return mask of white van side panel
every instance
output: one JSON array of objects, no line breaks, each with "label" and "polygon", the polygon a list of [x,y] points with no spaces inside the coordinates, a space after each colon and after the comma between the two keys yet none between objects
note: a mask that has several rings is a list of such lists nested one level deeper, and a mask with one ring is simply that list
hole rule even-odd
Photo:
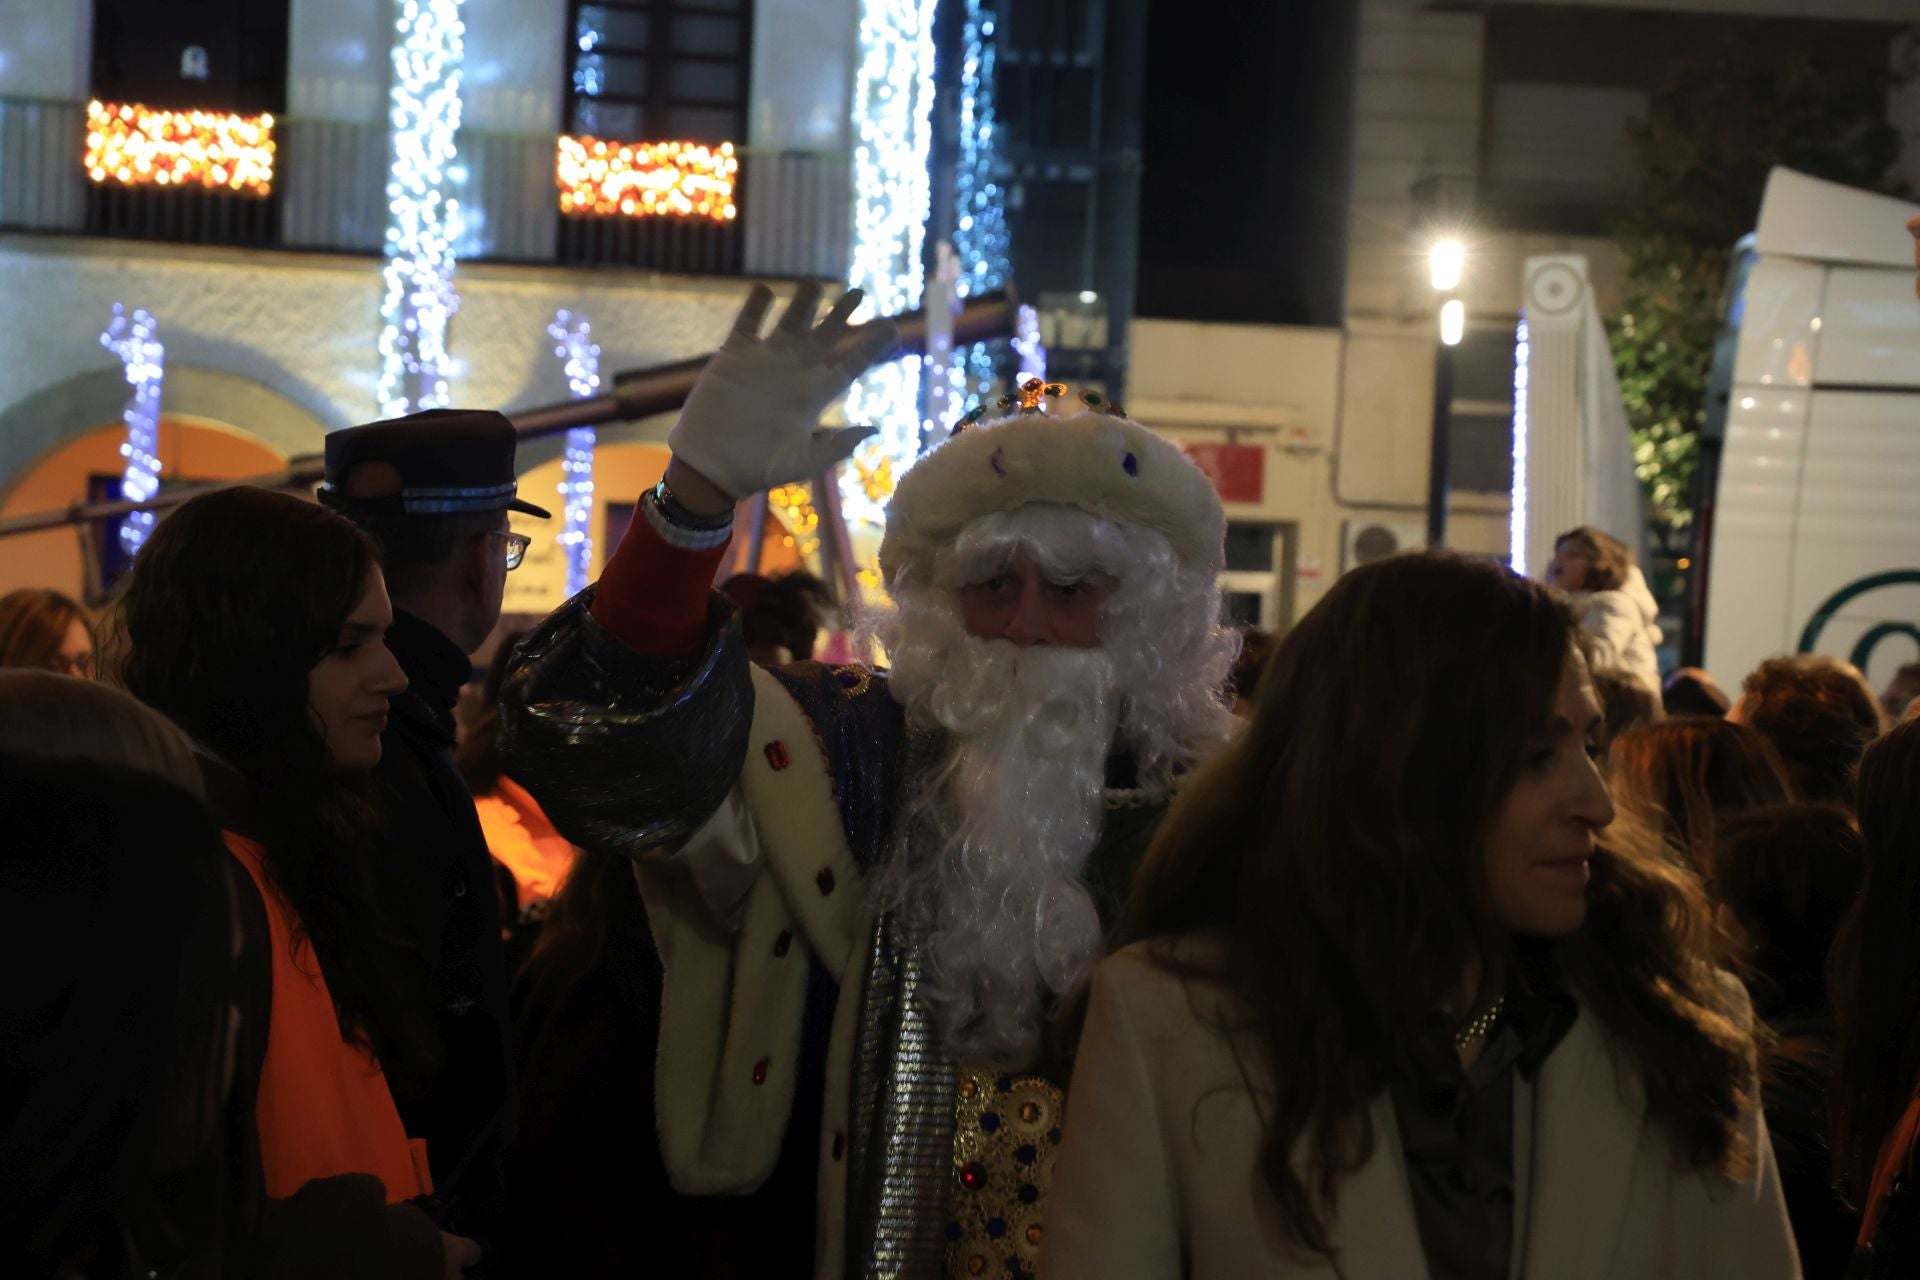
[{"label": "white van side panel", "polygon": [[1833,268],[1829,273],[1814,375],[1816,383],[1880,387],[1920,387],[1920,304],[1915,297],[1913,272],[1855,268]]},{"label": "white van side panel", "polygon": [[1795,519],[1807,436],[1808,393],[1795,388],[1736,384],[1729,411],[1713,537],[1713,556],[1708,584],[1705,666],[1730,693],[1762,659],[1790,648],[1785,638],[1791,627]]},{"label": "white van side panel", "polygon": [[1811,386],[1815,373],[1815,349],[1822,336],[1821,311],[1827,271],[1817,264],[1777,259],[1761,259],[1750,270],[1744,300],[1744,314],[1738,334],[1733,382],[1736,406],[1741,394],[1755,394],[1762,389]]},{"label": "white van side panel", "polygon": [[[1897,392],[1862,392],[1815,389],[1812,398],[1792,579],[1790,648],[1796,647],[1809,621],[1841,591],[1890,571],[1920,571],[1920,396]],[[1920,584],[1884,585],[1854,598],[1821,630],[1816,651],[1848,658],[1865,630],[1885,620],[1920,621]],[[1920,657],[1913,640],[1895,635],[1874,647],[1867,664],[1868,679],[1880,689],[1900,665]]]}]

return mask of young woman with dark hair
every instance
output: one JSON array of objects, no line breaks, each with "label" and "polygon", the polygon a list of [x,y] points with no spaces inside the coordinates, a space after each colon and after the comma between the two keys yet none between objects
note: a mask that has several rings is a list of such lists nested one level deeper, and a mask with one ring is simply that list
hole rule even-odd
[{"label": "young woman with dark hair", "polygon": [[[207,755],[208,792],[230,848],[261,897],[272,942],[273,996],[257,1108],[266,1191],[288,1197],[311,1179],[354,1173],[378,1176],[391,1204],[429,1196],[432,1187],[421,1142],[407,1138],[392,1094],[429,1076],[439,1054],[428,965],[396,919],[391,871],[367,797],[368,772],[378,762],[388,702],[406,683],[383,638],[392,617],[372,542],[347,519],[290,495],[241,486],[194,498],[159,525],[136,562],[119,606],[119,677],[129,691],[185,728]],[[444,1236],[448,1264],[474,1260],[471,1242]]]},{"label": "young woman with dark hair", "polygon": [[1866,854],[1866,880],[1854,909],[1842,926],[1830,958],[1829,981],[1840,1030],[1832,1096],[1834,1120],[1833,1163],[1842,1190],[1865,1211],[1860,1239],[1876,1256],[1873,1277],[1911,1276],[1920,1272],[1920,1198],[1914,1186],[1916,1133],[1920,1133],[1920,938],[1913,924],[1920,911],[1920,719],[1909,718],[1868,748],[1860,764],[1857,813]]},{"label": "young woman with dark hair", "polygon": [[1106,959],[1076,1012],[1083,1029],[1052,1192],[1043,1274],[1060,1277],[1487,1277],[1793,1277],[1799,1273],[1759,1102],[1751,1017],[1743,992],[1718,966],[1701,886],[1648,837],[1619,826],[1590,752],[1600,720],[1572,612],[1560,596],[1493,567],[1442,554],[1393,558],[1350,572],[1286,638],[1269,664],[1247,732],[1188,782],[1150,849]]},{"label": "young woman with dark hair", "polygon": [[1782,766],[1769,743],[1751,729],[1721,719],[1682,717],[1628,730],[1612,744],[1607,774],[1615,801],[1644,826],[1660,833],[1697,874],[1710,884],[1715,877],[1717,832],[1720,824],[1734,815],[1757,808],[1786,804],[1793,798]]}]

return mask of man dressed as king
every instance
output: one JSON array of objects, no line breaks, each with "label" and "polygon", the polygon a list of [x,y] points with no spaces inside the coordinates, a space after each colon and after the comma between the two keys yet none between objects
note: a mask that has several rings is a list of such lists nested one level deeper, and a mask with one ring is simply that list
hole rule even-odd
[{"label": "man dressed as king", "polygon": [[772,294],[758,286],[671,431],[672,462],[597,583],[552,615],[523,645],[501,708],[511,767],[563,832],[586,851],[520,991],[525,1119],[513,1193],[532,1206],[544,1262],[581,1275],[908,1277],[1031,1275],[1043,1236],[1053,1152],[1073,1134],[1061,1121],[1065,1065],[1047,1033],[1058,1000],[1088,973],[1178,779],[1229,736],[1223,689],[1237,646],[1217,622],[1225,517],[1210,481],[1177,448],[1098,395],[1035,382],[966,420],[899,480],[878,557],[889,602],[865,626],[890,666],[750,665],[731,604],[711,590],[739,499],[831,471],[869,432],[818,428],[825,407],[895,343],[891,324],[851,324],[860,294],[851,290],[816,324],[820,287],[803,282],[783,317],[762,337]]}]

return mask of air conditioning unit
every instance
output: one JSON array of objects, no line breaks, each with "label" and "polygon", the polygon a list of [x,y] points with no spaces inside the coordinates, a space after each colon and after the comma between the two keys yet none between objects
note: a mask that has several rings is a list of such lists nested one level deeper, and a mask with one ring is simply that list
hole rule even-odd
[{"label": "air conditioning unit", "polygon": [[1342,571],[1407,551],[1422,550],[1426,544],[1425,523],[1351,519],[1344,522]]}]

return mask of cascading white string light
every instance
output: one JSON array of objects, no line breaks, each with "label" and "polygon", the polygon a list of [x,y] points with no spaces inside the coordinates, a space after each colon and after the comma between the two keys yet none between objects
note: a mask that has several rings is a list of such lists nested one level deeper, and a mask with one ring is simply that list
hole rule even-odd
[{"label": "cascading white string light", "polygon": [[[557,487],[563,506],[563,523],[559,540],[566,558],[567,595],[573,596],[585,588],[589,580],[592,553],[591,522],[594,489],[593,474],[596,433],[589,425],[568,430],[562,463],[563,478]],[[547,330],[557,356],[563,361],[570,392],[577,400],[593,397],[600,387],[599,362],[600,348],[592,341],[589,320],[560,308]]]},{"label": "cascading white string light", "polygon": [[[859,59],[852,110],[856,134],[853,170],[855,197],[851,282],[866,294],[856,320],[917,309],[922,299],[925,230],[931,206],[930,161],[934,88],[933,20],[937,0],[862,0],[858,33]],[[848,519],[879,525],[894,484],[918,459],[922,425],[919,406],[920,358],[908,356],[873,369],[856,382],[846,398],[846,421],[876,428],[879,433],[860,447],[842,474],[843,511]]]},{"label": "cascading white string light", "polygon": [[1023,304],[1016,309],[1013,345],[1018,358],[1018,367],[1015,384],[1034,377],[1045,380],[1047,375],[1047,354],[1041,336],[1036,308]]},{"label": "cascading white string light", "polygon": [[[122,500],[143,502],[157,495],[161,468],[157,437],[164,372],[164,346],[156,338],[157,325],[151,314],[143,308],[128,314],[120,303],[114,303],[111,322],[101,336],[101,343],[123,362],[126,381],[133,387],[133,394],[123,412],[128,437],[119,450],[127,460],[121,487]],[[155,517],[152,511],[136,511],[125,516],[118,531],[121,544],[129,555],[137,554],[154,527]]]},{"label": "cascading white string light", "polygon": [[459,304],[454,282],[454,244],[459,231],[459,203],[447,194],[461,112],[461,66],[464,50],[460,0],[402,0],[392,57],[395,74],[391,97],[391,167],[387,192],[390,216],[386,240],[384,325],[378,346],[383,364],[377,393],[381,414],[391,417],[448,404],[448,325]]}]

